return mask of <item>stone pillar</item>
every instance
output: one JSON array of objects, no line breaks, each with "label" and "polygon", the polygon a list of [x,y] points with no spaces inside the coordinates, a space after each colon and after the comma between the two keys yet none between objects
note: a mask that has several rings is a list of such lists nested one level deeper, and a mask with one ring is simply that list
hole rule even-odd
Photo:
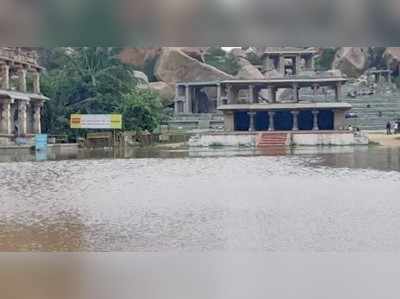
[{"label": "stone pillar", "polygon": [[40,103],[35,103],[33,106],[33,133],[36,134],[40,134],[41,132],[41,109],[43,105],[43,103],[39,102]]},{"label": "stone pillar", "polygon": [[27,71],[24,67],[20,67],[18,70],[19,83],[18,90],[18,91],[23,92],[27,92],[27,81],[26,79],[27,75]]},{"label": "stone pillar", "polygon": [[250,121],[249,126],[249,131],[251,132],[255,131],[255,122],[256,112],[248,112],[249,117]]},{"label": "stone pillar", "polygon": [[26,135],[27,133],[27,101],[19,100],[18,105],[18,132],[20,136]]},{"label": "stone pillar", "polygon": [[38,94],[42,93],[41,92],[40,85],[40,72],[37,70],[36,69],[33,73],[33,93]]},{"label": "stone pillar", "polygon": [[293,83],[293,98],[295,102],[298,102],[299,100],[299,88],[297,83]]},{"label": "stone pillar", "polygon": [[277,99],[276,98],[276,89],[272,86],[270,86],[269,89],[269,94],[270,100],[272,103],[276,103]]},{"label": "stone pillar", "polygon": [[270,131],[274,131],[275,130],[274,125],[274,119],[275,113],[274,111],[270,111],[268,112],[269,118],[269,126],[268,130]]},{"label": "stone pillar", "polygon": [[298,123],[298,119],[299,111],[291,111],[293,118],[293,126],[292,130],[295,131],[299,130]]},{"label": "stone pillar", "polygon": [[11,121],[11,101],[7,99],[3,100],[2,99],[0,103],[1,105],[1,115],[0,132],[4,134],[10,135],[12,134]]},{"label": "stone pillar", "polygon": [[278,66],[277,70],[283,77],[285,74],[285,57],[281,55],[279,55],[278,60]]},{"label": "stone pillar", "polygon": [[217,86],[217,107],[222,105],[223,104],[222,101],[222,86],[223,85],[219,84]]},{"label": "stone pillar", "polygon": [[318,86],[317,84],[313,84],[312,88],[313,92],[313,96],[317,96]]},{"label": "stone pillar", "polygon": [[1,88],[7,90],[11,89],[10,88],[10,66],[7,64],[3,64],[2,67],[2,81]]},{"label": "stone pillar", "polygon": [[228,102],[228,104],[233,104],[234,102],[234,97],[232,87],[232,85],[228,84],[226,87],[226,91]]},{"label": "stone pillar", "polygon": [[179,98],[180,96],[179,91],[179,87],[176,83],[175,99],[174,100],[174,111],[175,115],[179,113]]},{"label": "stone pillar", "polygon": [[315,110],[312,111],[313,117],[313,130],[319,130],[318,119],[319,111]]},{"label": "stone pillar", "polygon": [[185,94],[184,111],[185,113],[190,114],[192,113],[192,105],[191,94],[191,90],[189,85],[186,85],[185,88]]},{"label": "stone pillar", "polygon": [[337,102],[341,101],[342,95],[342,84],[341,82],[337,82],[335,90],[335,98]]},{"label": "stone pillar", "polygon": [[255,89],[254,91],[255,86],[251,84],[249,86],[249,103],[255,103]]},{"label": "stone pillar", "polygon": [[301,71],[301,57],[300,55],[296,55],[295,60],[294,71],[294,75],[298,75]]}]

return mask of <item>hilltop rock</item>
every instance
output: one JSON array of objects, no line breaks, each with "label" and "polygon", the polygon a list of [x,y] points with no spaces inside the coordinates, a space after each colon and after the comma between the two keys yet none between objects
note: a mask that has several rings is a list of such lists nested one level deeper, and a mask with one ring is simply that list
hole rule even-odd
[{"label": "hilltop rock", "polygon": [[168,105],[172,103],[175,96],[175,90],[171,86],[164,82],[153,82],[149,84],[150,89],[155,92],[159,94],[162,101],[164,105]]},{"label": "hilltop rock", "polygon": [[359,77],[365,71],[368,66],[368,51],[366,48],[356,47],[341,47],[337,52],[334,59],[333,64],[333,68],[339,70],[343,73],[350,77]]},{"label": "hilltop rock", "polygon": [[153,61],[157,58],[160,53],[160,48],[125,48],[120,52],[119,56],[120,60],[124,63],[133,65],[139,67],[143,68],[147,62]]},{"label": "hilltop rock", "polygon": [[225,80],[234,79],[231,75],[225,73],[212,66],[202,63],[186,54],[182,50],[175,48],[163,48],[155,66],[154,74],[159,81],[162,81],[172,85],[178,82],[195,82],[204,81]]},{"label": "hilltop rock", "polygon": [[205,63],[204,56],[208,49],[208,47],[180,47],[182,48],[178,48],[187,55],[199,61]]}]

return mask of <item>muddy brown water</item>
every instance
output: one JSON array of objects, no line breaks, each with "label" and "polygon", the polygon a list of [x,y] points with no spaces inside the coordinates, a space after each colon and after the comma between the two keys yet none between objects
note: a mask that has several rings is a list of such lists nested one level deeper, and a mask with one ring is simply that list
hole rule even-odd
[{"label": "muddy brown water", "polygon": [[305,148],[256,151],[248,149],[196,149],[144,149],[115,157],[112,152],[89,152],[66,156],[52,156],[49,161],[35,162],[35,154],[28,153],[16,163],[16,154],[1,156],[0,171],[0,251],[133,251],[138,252],[240,250],[272,251],[344,252],[400,249],[400,150],[395,148],[371,147],[355,148]]}]

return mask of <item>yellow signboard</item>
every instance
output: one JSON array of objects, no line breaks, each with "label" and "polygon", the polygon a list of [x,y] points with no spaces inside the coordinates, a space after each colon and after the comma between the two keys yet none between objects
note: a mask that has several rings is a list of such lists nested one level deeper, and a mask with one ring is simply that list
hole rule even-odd
[{"label": "yellow signboard", "polygon": [[118,114],[101,115],[99,114],[72,114],[70,118],[70,124],[71,128],[76,129],[122,129],[122,115]]}]

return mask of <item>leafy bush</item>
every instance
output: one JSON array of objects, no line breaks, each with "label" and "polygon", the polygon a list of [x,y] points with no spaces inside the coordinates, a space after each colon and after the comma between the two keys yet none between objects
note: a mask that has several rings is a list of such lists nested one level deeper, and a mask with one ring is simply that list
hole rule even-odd
[{"label": "leafy bush", "polygon": [[206,53],[204,58],[206,63],[215,67],[229,74],[234,75],[235,75],[239,72],[240,66],[236,57],[229,53],[226,53],[222,48],[216,47],[211,47]]}]

